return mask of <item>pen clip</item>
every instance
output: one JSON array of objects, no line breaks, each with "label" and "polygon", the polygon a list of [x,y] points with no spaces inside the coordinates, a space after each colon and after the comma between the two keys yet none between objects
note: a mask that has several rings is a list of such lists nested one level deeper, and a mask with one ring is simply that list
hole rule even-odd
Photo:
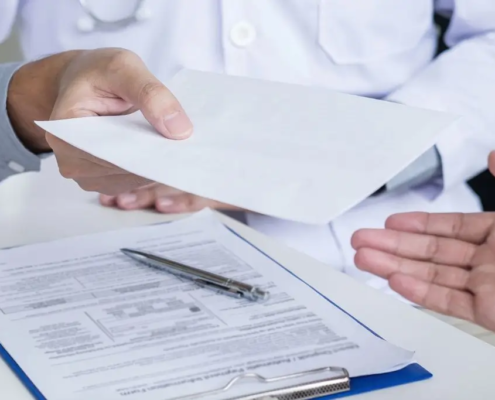
[{"label": "pen clip", "polygon": [[240,299],[244,298],[245,297],[243,292],[234,288],[207,281],[202,279],[195,279],[194,282],[198,284],[200,286],[209,289],[221,292],[223,294]]}]

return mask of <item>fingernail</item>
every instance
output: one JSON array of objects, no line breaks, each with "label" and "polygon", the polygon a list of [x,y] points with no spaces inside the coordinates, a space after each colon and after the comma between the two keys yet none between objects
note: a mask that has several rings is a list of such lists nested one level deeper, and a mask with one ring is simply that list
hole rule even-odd
[{"label": "fingernail", "polygon": [[170,207],[174,205],[174,201],[170,198],[164,197],[165,198],[161,198],[157,199],[156,204],[156,208],[157,206],[158,210],[166,211],[170,209]]},{"label": "fingernail", "polygon": [[181,139],[189,137],[192,132],[193,128],[192,123],[184,112],[179,111],[164,117],[164,122],[165,126],[172,137],[172,138]]},{"label": "fingernail", "polygon": [[123,194],[118,196],[118,203],[123,206],[128,206],[134,204],[137,200],[137,195],[130,193],[126,193],[128,194]]}]

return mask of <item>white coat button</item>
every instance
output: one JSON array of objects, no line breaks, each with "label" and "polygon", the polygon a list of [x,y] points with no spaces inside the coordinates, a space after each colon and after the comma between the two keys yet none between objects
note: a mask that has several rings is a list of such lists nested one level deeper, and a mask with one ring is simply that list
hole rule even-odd
[{"label": "white coat button", "polygon": [[82,17],[78,19],[77,23],[77,27],[80,32],[90,32],[94,30],[95,26],[95,22],[92,18],[88,17]]},{"label": "white coat button", "polygon": [[230,34],[230,38],[232,42],[235,46],[242,47],[246,47],[253,43],[256,38],[256,31],[254,27],[250,24],[244,21],[238,23],[231,29]]},{"label": "white coat button", "polygon": [[14,161],[10,161],[8,164],[8,166],[13,172],[17,173],[21,173],[25,171],[25,170],[24,166],[23,166],[18,163]]}]

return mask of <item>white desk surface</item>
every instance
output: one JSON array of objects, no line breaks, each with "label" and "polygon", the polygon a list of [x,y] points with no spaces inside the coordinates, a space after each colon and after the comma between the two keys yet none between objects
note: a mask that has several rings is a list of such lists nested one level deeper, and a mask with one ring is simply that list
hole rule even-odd
[{"label": "white desk surface", "polygon": [[[365,394],[354,398],[373,400],[416,400],[421,399],[438,400],[495,399],[495,348],[429,315],[390,298],[349,278],[314,260],[276,243],[247,227],[229,219],[223,218],[228,225],[304,279],[387,340],[408,349],[415,350],[417,361],[435,375],[429,380]],[[103,208],[98,205],[94,194],[82,193],[76,185],[57,176],[53,160],[46,160],[42,174],[29,174],[9,179],[0,185],[0,248],[123,227],[136,226],[166,220],[168,217],[150,212],[124,212]],[[31,396],[6,365],[0,361],[0,398],[11,400],[32,400]]]}]

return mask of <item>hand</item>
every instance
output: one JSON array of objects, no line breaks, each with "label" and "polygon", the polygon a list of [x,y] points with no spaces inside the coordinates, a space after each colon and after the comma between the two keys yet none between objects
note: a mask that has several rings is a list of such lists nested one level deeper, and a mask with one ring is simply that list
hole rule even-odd
[{"label": "hand", "polygon": [[224,210],[240,210],[240,208],[184,192],[166,185],[157,184],[153,184],[142,188],[115,196],[100,195],[100,201],[102,205],[110,207],[117,207],[123,210],[131,210],[153,208],[162,213],[186,213],[199,211],[204,208],[208,208]]},{"label": "hand", "polygon": [[[387,221],[385,230],[361,230],[355,233],[352,239],[352,245],[357,250],[355,261],[358,268],[388,279],[391,288],[412,302],[438,312],[474,322],[488,329],[495,331],[495,213],[459,214],[443,214],[410,213],[391,216]],[[491,160],[495,162],[495,155],[491,155]]]},{"label": "hand", "polygon": [[90,51],[73,51],[59,54],[25,65],[16,72],[9,86],[7,108],[14,129],[22,142],[32,151],[38,153],[54,151],[61,173],[64,177],[74,179],[83,189],[108,194],[118,194],[150,183],[148,180],[128,173],[121,169],[75,148],[38,128],[32,121],[36,120],[61,119],[105,115],[116,115],[129,113],[140,110],[153,127],[161,134],[170,139],[185,139],[192,133],[192,125],[179,103],[168,89],[151,74],[138,56],[131,52],[120,49],[101,49]]}]

